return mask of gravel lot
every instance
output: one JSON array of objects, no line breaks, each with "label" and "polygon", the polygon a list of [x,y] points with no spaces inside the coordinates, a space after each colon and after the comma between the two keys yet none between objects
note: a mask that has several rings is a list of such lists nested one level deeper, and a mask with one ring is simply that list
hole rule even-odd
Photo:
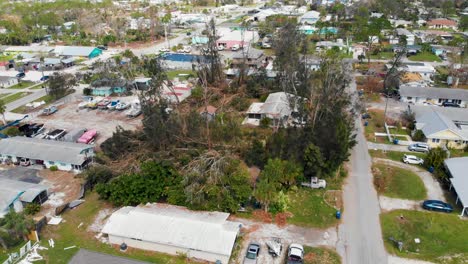
[{"label": "gravel lot", "polygon": [[[125,116],[125,111],[112,111],[104,110],[78,109],[78,105],[81,101],[80,101],[79,97],[59,106],[59,110],[51,116],[44,116],[36,115],[30,119],[32,122],[43,123],[47,129],[65,129],[68,131],[79,128],[97,129],[98,133],[96,144],[100,144],[107,138],[111,137],[117,126],[121,126],[125,129],[134,130],[141,127],[141,117],[135,118],[129,118]],[[135,97],[123,97],[121,98],[113,97],[113,99],[119,99],[128,102],[134,101]]]}]

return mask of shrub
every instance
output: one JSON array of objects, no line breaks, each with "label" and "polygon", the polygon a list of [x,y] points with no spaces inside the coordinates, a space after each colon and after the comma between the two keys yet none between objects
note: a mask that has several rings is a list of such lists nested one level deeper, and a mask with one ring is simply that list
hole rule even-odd
[{"label": "shrub", "polygon": [[260,127],[265,128],[266,128],[270,127],[271,123],[271,119],[266,117],[260,120]]},{"label": "shrub", "polygon": [[29,215],[33,215],[39,212],[41,208],[40,204],[34,203],[30,203],[26,205],[24,209],[25,214]]},{"label": "shrub", "polygon": [[90,96],[92,93],[92,89],[88,88],[84,88],[83,90],[83,94],[87,96]]},{"label": "shrub", "polygon": [[53,165],[50,167],[50,171],[57,171],[58,169],[59,168],[55,165]]},{"label": "shrub", "polygon": [[414,134],[413,136],[413,140],[416,141],[424,141],[425,137],[423,132],[421,130],[417,130]]}]

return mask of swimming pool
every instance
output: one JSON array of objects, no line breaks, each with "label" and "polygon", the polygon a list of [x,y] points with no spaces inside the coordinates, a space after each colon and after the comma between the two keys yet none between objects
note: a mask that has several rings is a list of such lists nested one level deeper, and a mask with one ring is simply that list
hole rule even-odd
[{"label": "swimming pool", "polygon": [[179,62],[196,62],[199,60],[203,61],[204,60],[206,59],[205,56],[199,55],[186,54],[178,53],[167,53],[163,55],[160,57],[164,60],[174,61]]}]

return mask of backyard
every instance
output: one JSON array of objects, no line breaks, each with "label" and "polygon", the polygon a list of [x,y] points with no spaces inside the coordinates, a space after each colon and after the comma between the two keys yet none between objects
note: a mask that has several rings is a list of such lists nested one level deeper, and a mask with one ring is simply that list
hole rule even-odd
[{"label": "backyard", "polygon": [[374,178],[374,184],[379,194],[382,195],[393,198],[397,198],[411,200],[424,200],[427,196],[427,192],[421,178],[413,172],[400,168],[383,164],[374,164],[372,167],[372,171]]},{"label": "backyard", "polygon": [[[388,252],[404,258],[412,258],[430,261],[437,263],[465,263],[468,258],[468,248],[466,245],[468,234],[468,221],[460,219],[456,214],[452,214],[429,212],[401,210],[396,210],[380,215],[385,246]],[[400,252],[393,242],[388,239],[391,237],[403,242],[403,250]],[[420,240],[419,244],[415,243],[416,237]]]}]

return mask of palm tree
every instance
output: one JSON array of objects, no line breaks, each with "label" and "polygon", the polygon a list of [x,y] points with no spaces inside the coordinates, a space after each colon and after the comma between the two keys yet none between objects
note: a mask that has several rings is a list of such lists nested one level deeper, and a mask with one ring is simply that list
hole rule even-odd
[{"label": "palm tree", "polygon": [[5,116],[6,109],[6,105],[3,100],[0,99],[0,114],[2,115],[2,119],[4,120],[2,120],[5,126],[7,124]]},{"label": "palm tree", "polygon": [[34,224],[32,220],[25,217],[24,214],[18,213],[12,209],[11,209],[9,213],[4,216],[4,228],[6,229],[18,239],[22,237],[25,240],[27,240],[27,235],[32,228]]}]

